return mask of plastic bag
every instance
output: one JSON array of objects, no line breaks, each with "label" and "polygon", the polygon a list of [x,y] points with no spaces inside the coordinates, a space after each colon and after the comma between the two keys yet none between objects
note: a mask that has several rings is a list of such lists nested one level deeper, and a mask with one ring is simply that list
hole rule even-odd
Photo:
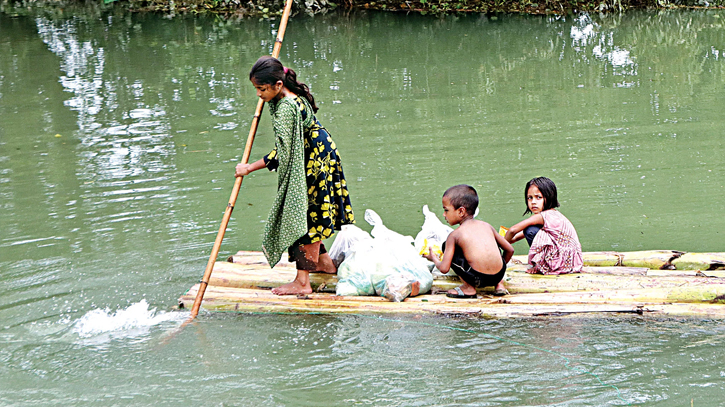
[{"label": "plastic bag", "polygon": [[417,292],[413,294],[414,285],[417,289],[420,283],[411,279],[409,275],[399,274],[392,274],[383,281],[380,295],[394,302],[400,302],[412,294],[417,296]]},{"label": "plastic bag", "polygon": [[[412,287],[417,284],[418,292],[422,294],[429,292],[433,282],[433,278],[428,268],[427,261],[420,256],[413,245],[414,239],[410,236],[405,236],[391,230],[384,226],[380,217],[373,211],[369,209],[365,211],[365,218],[373,227],[371,233],[374,238],[373,247],[375,255],[380,257],[382,265],[380,272],[373,276],[373,284],[377,294],[395,301],[401,301],[413,292]],[[407,284],[390,284],[386,283],[391,274],[400,275],[407,280]],[[399,277],[393,277],[399,282],[404,281]],[[385,275],[384,279],[380,278]]]},{"label": "plastic bag", "polygon": [[362,242],[368,246],[372,244],[373,238],[365,231],[354,225],[343,225],[340,232],[339,231],[333,243],[328,252],[335,266],[339,267],[346,257],[350,256],[355,250],[356,245]]},{"label": "plastic bag", "polygon": [[371,257],[367,249],[359,252],[354,252],[347,256],[338,268],[338,281],[336,287],[336,295],[343,296],[351,296],[372,295],[375,293],[370,275],[367,271],[376,265],[370,261]]},{"label": "plastic bag", "polygon": [[407,245],[412,244],[414,240],[411,236],[404,236],[387,228],[383,223],[379,215],[371,209],[367,209],[365,212],[364,218],[373,228],[370,234],[375,238],[389,241],[394,244]]},{"label": "plastic bag", "polygon": [[416,236],[415,241],[415,247],[419,254],[420,255],[428,254],[428,246],[433,247],[435,253],[441,258],[443,253],[441,248],[448,236],[453,230],[452,228],[443,224],[433,212],[429,210],[428,206],[424,205],[422,209],[425,219],[420,232]]},{"label": "plastic bag", "polygon": [[374,237],[370,245],[355,245],[353,254],[345,258],[338,269],[339,280],[336,291],[337,295],[365,295],[374,293],[378,295],[384,296],[392,301],[401,301],[411,294],[426,293],[430,291],[433,280],[425,259],[419,256],[412,244],[413,238],[409,236],[404,236],[387,228],[383,225],[382,220],[374,211],[368,209],[365,213],[365,219],[374,227],[371,233]]}]

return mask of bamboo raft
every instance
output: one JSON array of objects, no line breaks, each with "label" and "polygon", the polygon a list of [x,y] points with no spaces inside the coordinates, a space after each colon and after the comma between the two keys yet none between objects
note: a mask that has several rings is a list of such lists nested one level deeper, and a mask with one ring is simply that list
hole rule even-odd
[{"label": "bamboo raft", "polygon": [[[435,277],[431,293],[408,298],[399,304],[377,296],[344,297],[335,295],[337,275],[310,274],[313,294],[302,296],[278,296],[271,293],[271,289],[294,280],[296,273],[294,264],[283,261],[271,270],[262,253],[241,251],[224,262],[216,261],[204,298],[202,307],[208,311],[260,312],[265,313],[356,313],[465,315],[480,317],[527,317],[551,315],[625,313],[725,318],[725,253],[689,253],[665,250],[640,252],[585,252],[583,273],[553,276],[526,274],[526,256],[515,256],[509,264],[504,283],[511,294],[503,297],[493,297],[491,288],[481,289],[477,299],[455,299],[444,296],[447,290],[461,285],[457,276],[439,275]],[[179,298],[179,308],[191,308],[199,288],[197,283]]]}]

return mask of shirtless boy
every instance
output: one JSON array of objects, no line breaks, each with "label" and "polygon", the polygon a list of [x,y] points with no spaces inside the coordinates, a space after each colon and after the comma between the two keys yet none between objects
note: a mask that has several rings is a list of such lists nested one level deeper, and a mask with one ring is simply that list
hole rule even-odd
[{"label": "shirtless boy", "polygon": [[443,257],[439,260],[431,248],[425,257],[434,263],[438,270],[445,274],[451,269],[461,278],[463,285],[448,291],[447,296],[454,298],[476,298],[476,288],[495,286],[494,295],[504,295],[509,294],[502,282],[506,269],[506,265],[513,255],[514,251],[513,246],[488,223],[474,219],[473,215],[478,205],[478,197],[474,188],[467,185],[456,185],[445,191],[442,200],[445,220],[451,225],[460,225],[457,229],[450,233],[446,241],[443,245]]}]

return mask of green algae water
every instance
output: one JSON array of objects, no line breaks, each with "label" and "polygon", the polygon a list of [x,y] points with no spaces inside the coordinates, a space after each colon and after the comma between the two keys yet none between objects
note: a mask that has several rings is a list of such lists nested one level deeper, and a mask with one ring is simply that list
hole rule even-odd
[{"label": "green algae water", "polygon": [[[277,26],[275,21],[175,18],[110,12],[52,16],[5,11],[0,14],[0,277],[0,406],[156,406],[359,405],[602,406],[606,405],[719,406],[725,389],[725,329],[720,321],[639,316],[502,320],[305,315],[204,314],[176,336],[169,335],[189,314],[170,311],[177,298],[201,277],[234,181],[234,167],[242,153],[257,100],[246,74],[258,56],[271,53]],[[422,205],[440,212],[440,196],[447,187],[464,182],[475,186],[481,198],[481,219],[506,227],[522,219],[524,184],[535,176],[548,176],[558,185],[561,211],[574,223],[585,251],[670,249],[725,252],[725,151],[723,144],[725,93],[725,11],[675,12],[617,15],[436,17],[362,12],[291,18],[280,59],[309,84],[320,106],[319,119],[333,135],[341,154],[359,226],[369,230],[363,219],[364,209],[374,209],[392,230],[415,236],[423,222]],[[276,175],[258,172],[246,177],[219,257],[242,250],[259,250],[264,223],[275,192]],[[265,155],[274,146],[268,111],[264,112],[251,159]]]}]

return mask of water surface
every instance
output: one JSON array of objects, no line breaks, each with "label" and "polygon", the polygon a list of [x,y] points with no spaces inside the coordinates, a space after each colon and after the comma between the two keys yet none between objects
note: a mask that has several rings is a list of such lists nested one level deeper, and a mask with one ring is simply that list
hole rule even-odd
[{"label": "water surface", "polygon": [[[276,21],[176,18],[108,12],[68,17],[0,15],[0,277],[2,405],[358,405],[697,405],[717,405],[723,390],[723,330],[719,321],[633,317],[513,320],[377,319],[360,316],[306,316],[206,315],[174,338],[166,336],[187,314],[167,312],[179,296],[201,277],[233,184],[234,166],[241,156],[257,97],[246,76],[256,58],[272,51]],[[725,251],[722,129],[725,82],[723,12],[683,12],[596,16],[537,17],[507,16],[430,17],[381,13],[353,13],[291,19],[281,59],[309,84],[320,106],[319,117],[339,145],[359,226],[369,230],[362,218],[365,209],[375,209],[390,229],[415,236],[423,222],[423,204],[439,212],[441,192],[453,184],[470,183],[481,195],[481,218],[498,227],[523,220],[523,186],[534,176],[548,176],[557,183],[562,211],[576,227],[585,250],[644,250]],[[260,172],[246,177],[220,256],[260,248],[263,225],[275,191],[276,175]],[[252,154],[255,160],[273,148],[269,116],[265,111]],[[92,319],[99,311],[110,320]]]}]

